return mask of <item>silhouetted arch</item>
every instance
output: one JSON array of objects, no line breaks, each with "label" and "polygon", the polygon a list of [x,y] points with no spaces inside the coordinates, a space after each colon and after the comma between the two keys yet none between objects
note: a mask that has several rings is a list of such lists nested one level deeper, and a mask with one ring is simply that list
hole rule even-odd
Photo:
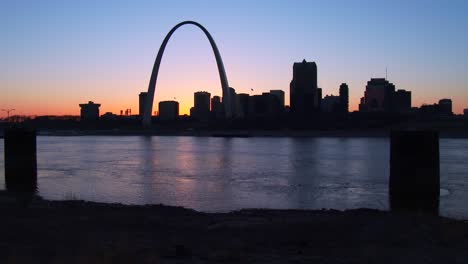
[{"label": "silhouetted arch", "polygon": [[200,24],[196,22],[192,21],[185,21],[178,24],[172,28],[166,36],[161,45],[156,58],[153,68],[149,84],[147,97],[144,109],[143,118],[143,126],[151,126],[151,116],[155,91],[159,69],[163,54],[166,46],[170,38],[175,31],[180,27],[187,24],[191,24],[196,26],[202,30],[205,34],[209,41],[213,50],[215,56],[220,78],[222,88],[223,98],[223,103],[226,117],[231,117],[230,97],[229,86],[221,56],[215,42],[209,32]]}]

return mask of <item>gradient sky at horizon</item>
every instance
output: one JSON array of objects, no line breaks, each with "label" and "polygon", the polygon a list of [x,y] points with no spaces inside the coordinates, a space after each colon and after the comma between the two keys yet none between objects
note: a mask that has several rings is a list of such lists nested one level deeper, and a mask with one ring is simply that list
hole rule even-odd
[{"label": "gradient sky at horizon", "polygon": [[[119,1],[3,0],[0,11],[0,30],[2,38],[0,42],[0,108],[16,108],[14,114],[29,115],[79,115],[79,104],[91,100],[102,104],[100,111],[117,113],[130,107],[134,114],[138,113],[138,93],[146,90],[156,54],[164,37],[173,26],[184,20],[194,20],[205,26],[215,39],[223,59],[230,85],[239,93],[259,94],[276,88],[286,91],[286,102],[289,103],[289,86],[292,76],[292,64],[303,59],[316,62],[318,66],[318,82],[324,94],[336,94],[340,83],[347,82],[350,88],[350,109],[355,110],[370,78],[385,77],[385,70],[388,66],[388,78],[399,89],[412,90],[413,106],[436,102],[442,98],[452,98],[456,114],[468,106],[468,1],[461,0],[441,1],[422,0],[402,1],[361,0],[301,1],[163,1]],[[193,92],[201,90],[209,91],[213,95],[222,95],[215,60],[208,41],[202,32],[190,24],[179,29],[170,40],[162,61],[155,98],[155,111],[158,101],[175,99],[181,103],[181,114],[187,114],[193,103]]]}]

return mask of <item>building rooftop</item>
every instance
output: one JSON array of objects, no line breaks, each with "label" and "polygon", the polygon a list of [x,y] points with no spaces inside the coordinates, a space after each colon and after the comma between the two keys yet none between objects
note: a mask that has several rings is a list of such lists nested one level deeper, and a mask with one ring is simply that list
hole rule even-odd
[{"label": "building rooftop", "polygon": [[80,107],[85,106],[92,105],[99,106],[102,104],[96,104],[92,101],[88,101],[88,103],[80,104],[79,105]]}]

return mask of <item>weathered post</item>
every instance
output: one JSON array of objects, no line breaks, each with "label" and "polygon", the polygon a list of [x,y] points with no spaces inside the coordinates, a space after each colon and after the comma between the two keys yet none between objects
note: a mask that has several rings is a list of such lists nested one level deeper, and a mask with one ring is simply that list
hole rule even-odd
[{"label": "weathered post", "polygon": [[390,154],[390,182],[389,186],[390,204],[391,210],[396,211],[423,211],[431,213],[438,214],[439,205],[440,185],[439,139],[437,131],[394,131],[391,133]]},{"label": "weathered post", "polygon": [[25,198],[30,199],[37,189],[37,170],[36,147],[36,131],[32,129],[17,127],[5,129],[4,136],[5,178],[6,187],[7,191],[14,193],[23,200]]}]

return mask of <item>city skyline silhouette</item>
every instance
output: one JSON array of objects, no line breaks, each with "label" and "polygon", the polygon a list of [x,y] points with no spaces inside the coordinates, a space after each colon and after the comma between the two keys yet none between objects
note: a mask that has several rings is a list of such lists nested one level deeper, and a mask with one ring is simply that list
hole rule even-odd
[{"label": "city skyline silhouette", "polygon": [[214,1],[88,0],[72,1],[50,0],[17,0],[1,2],[0,23],[0,207],[3,212],[0,222],[0,263],[291,263],[465,263],[468,258],[468,77],[468,0],[378,0]]},{"label": "city skyline silhouette", "polygon": [[[388,79],[403,89],[413,91],[414,106],[436,103],[441,98],[453,98],[454,113],[460,114],[467,105],[466,80],[463,64],[468,53],[462,48],[467,42],[463,28],[465,3],[456,1],[446,5],[435,2],[420,8],[419,2],[407,4],[402,1],[391,3],[369,3],[360,5],[312,2],[293,4],[275,3],[265,7],[258,2],[249,7],[246,2],[239,2],[235,8],[230,4],[211,5],[207,2],[199,3],[198,7],[190,4],[181,12],[172,17],[177,7],[173,4],[159,5],[156,9],[154,4],[129,5],[120,2],[110,7],[100,3],[88,8],[87,3],[54,5],[47,1],[42,4],[21,5],[7,4],[4,30],[7,41],[2,44],[0,51],[4,57],[5,75],[0,84],[4,91],[0,100],[1,108],[15,108],[16,115],[79,115],[76,104],[92,100],[103,104],[102,112],[118,113],[122,109],[139,109],[135,95],[147,89],[155,53],[168,30],[181,21],[190,19],[201,23],[212,32],[222,53],[226,69],[230,76],[230,85],[239,93],[249,93],[253,88],[257,94],[276,89],[285,90],[286,102],[290,102],[288,88],[292,73],[291,65],[304,59],[316,62],[319,68],[318,86],[323,89],[324,96],[335,92],[341,83],[347,83],[350,89],[350,111],[357,110],[366,82],[371,78],[384,77],[388,67]],[[193,92],[203,89],[220,96],[216,64],[205,37],[191,27],[183,27],[171,40],[162,63],[155,106],[158,101],[177,99],[180,103],[181,114],[188,114]],[[391,14],[395,21],[376,19],[379,14]],[[305,16],[304,10],[316,15]],[[224,17],[211,15],[212,10]]]}]

